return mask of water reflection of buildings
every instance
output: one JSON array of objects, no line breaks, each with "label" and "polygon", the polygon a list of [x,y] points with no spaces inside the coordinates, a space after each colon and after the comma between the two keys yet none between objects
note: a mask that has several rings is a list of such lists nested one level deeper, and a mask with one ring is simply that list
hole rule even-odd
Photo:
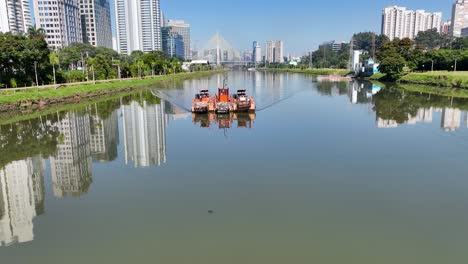
[{"label": "water reflection of buildings", "polygon": [[459,109],[449,108],[444,108],[442,112],[441,124],[441,128],[448,132],[450,131],[454,131],[459,128],[461,127],[461,119],[462,115],[460,110]]},{"label": "water reflection of buildings", "polygon": [[97,108],[91,109],[91,111],[96,111],[90,117],[90,149],[93,160],[98,161],[105,162],[112,161],[116,159],[118,154],[117,149],[119,142],[118,122],[118,118],[117,111],[113,111],[108,118],[102,119],[97,111]]},{"label": "water reflection of buildings", "polygon": [[44,163],[42,159],[37,157],[19,161],[15,161],[8,164],[0,170],[0,245],[4,245],[8,246],[17,243],[22,243],[34,240],[33,227],[33,218],[37,215],[43,214],[44,208],[44,184],[43,177]]},{"label": "water reflection of buildings", "polygon": [[166,162],[166,129],[168,121],[163,102],[159,104],[151,105],[145,102],[140,105],[139,102],[134,101],[127,105],[122,106],[123,121],[124,145],[125,160],[126,164],[133,162],[134,167],[147,167],[156,165],[160,166],[161,164]]},{"label": "water reflection of buildings", "polygon": [[60,142],[57,146],[57,151],[55,156],[50,158],[53,189],[55,197],[72,196],[79,196],[83,193],[87,192],[92,181],[92,174],[91,170],[92,160],[90,149],[90,119],[89,115],[85,113],[69,112],[62,118],[56,124],[61,135]]}]

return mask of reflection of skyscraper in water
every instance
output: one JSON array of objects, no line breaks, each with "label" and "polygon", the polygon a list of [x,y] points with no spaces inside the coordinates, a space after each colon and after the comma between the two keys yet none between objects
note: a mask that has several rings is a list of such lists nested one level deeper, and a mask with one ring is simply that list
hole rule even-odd
[{"label": "reflection of skyscraper in water", "polygon": [[461,112],[459,109],[449,108],[445,108],[442,113],[441,127],[446,131],[454,131],[459,128],[460,128],[461,124]]},{"label": "reflection of skyscraper in water", "polygon": [[[92,113],[90,117],[90,149],[92,157],[96,161],[102,161],[106,162],[115,160],[117,157],[117,149],[119,142],[118,120],[117,111],[113,111],[109,117],[104,120],[100,117],[97,112]],[[93,111],[97,111],[97,107],[90,110]]]},{"label": "reflection of skyscraper in water", "polygon": [[126,164],[133,162],[135,167],[147,167],[156,165],[160,166],[161,164],[166,162],[166,127],[168,122],[164,107],[163,100],[160,104],[150,105],[144,101],[142,105],[135,101],[128,105],[122,106],[123,120],[124,146],[125,158]]},{"label": "reflection of skyscraper in water", "polygon": [[17,243],[22,243],[34,240],[33,227],[33,218],[37,215],[43,213],[44,191],[43,174],[43,162],[41,158],[36,157],[24,160],[11,162],[0,170],[0,246],[4,245],[8,246]]},{"label": "reflection of skyscraper in water", "polygon": [[54,195],[57,197],[69,196],[78,196],[87,192],[92,181],[91,171],[92,159],[90,151],[90,119],[89,115],[83,113],[69,112],[57,122],[58,129],[61,135],[57,147],[57,151],[55,157],[50,157],[53,188]]}]

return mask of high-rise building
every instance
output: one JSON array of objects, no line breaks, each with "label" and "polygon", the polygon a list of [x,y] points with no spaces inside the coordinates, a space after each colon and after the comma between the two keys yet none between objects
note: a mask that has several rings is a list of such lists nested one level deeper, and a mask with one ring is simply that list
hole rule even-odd
[{"label": "high-rise building", "polygon": [[133,163],[133,167],[147,167],[156,165],[159,166],[166,162],[166,130],[168,119],[165,113],[164,102],[157,104],[151,105],[146,102],[141,105],[135,101],[128,105],[122,106],[123,123],[125,164]]},{"label": "high-rise building", "polygon": [[443,34],[447,34],[447,35],[451,33],[451,22],[452,24],[451,20],[444,22],[441,26],[440,33]]},{"label": "high-rise building", "polygon": [[283,63],[284,61],[284,55],[283,57],[284,51],[284,44],[283,42],[278,40],[279,41],[267,41],[266,46],[266,50],[265,52],[266,56],[265,60],[269,63]]},{"label": "high-rise building", "polygon": [[92,181],[92,170],[91,172],[92,159],[90,151],[90,118],[88,114],[80,112],[69,112],[57,122],[57,129],[63,137],[62,142],[57,145],[57,150],[56,155],[50,158],[53,192],[55,196],[60,198],[66,196],[79,196],[88,191]]},{"label": "high-rise building", "polygon": [[31,13],[29,0],[0,0],[0,32],[11,32],[14,34],[19,34],[27,32],[28,28],[32,26]]},{"label": "high-rise building", "polygon": [[131,54],[133,51],[140,50],[144,52],[148,52],[158,50],[162,50],[161,23],[160,0],[142,0],[136,1],[116,0],[115,5],[116,27],[118,52],[124,54]]},{"label": "high-rise building", "polygon": [[391,7],[384,8],[382,14],[382,34],[388,36],[390,40],[408,38],[413,39],[417,36],[419,32],[435,29],[440,32],[442,21],[442,13],[438,12],[434,13],[427,13],[423,10],[408,10],[404,7],[393,6]]},{"label": "high-rise building", "polygon": [[457,37],[461,37],[462,29],[468,27],[468,1],[466,0],[458,0],[453,4],[452,15],[451,26],[451,30],[452,36]]},{"label": "high-rise building", "polygon": [[111,49],[113,48],[112,41],[111,17],[109,0],[80,0],[80,4],[81,24],[82,30],[83,42],[88,43],[94,46],[106,47]]},{"label": "high-rise building", "polygon": [[262,49],[260,45],[258,44],[257,44],[254,50],[255,51],[253,57],[255,63],[262,63],[263,61]]},{"label": "high-rise building", "polygon": [[163,49],[169,56],[174,57],[180,57],[186,60],[191,60],[191,46],[190,25],[185,23],[183,20],[169,20],[166,25],[162,30]]},{"label": "high-rise building", "polygon": [[76,42],[83,42],[81,23],[81,19],[79,7],[79,0],[49,1],[34,0],[34,11],[36,24],[36,28],[40,28],[44,30],[47,36],[46,40],[49,46],[53,48],[62,48]]},{"label": "high-rise building", "polygon": [[163,50],[168,56],[173,58],[176,57],[181,58],[185,58],[185,53],[184,42],[182,37],[177,31],[177,30],[171,27],[163,27],[161,31],[162,31],[162,46]]},{"label": "high-rise building", "polygon": [[255,64],[256,60],[256,48],[258,44],[258,42],[257,41],[253,41],[252,50],[252,62],[254,62]]}]

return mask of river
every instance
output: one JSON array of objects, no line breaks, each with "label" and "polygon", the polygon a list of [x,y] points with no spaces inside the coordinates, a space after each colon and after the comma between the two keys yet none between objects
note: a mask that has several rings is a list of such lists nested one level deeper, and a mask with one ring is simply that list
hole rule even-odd
[{"label": "river", "polygon": [[213,94],[226,76],[221,74],[199,79],[169,82],[162,87],[143,90],[67,110],[49,113],[22,121],[5,122],[0,127],[0,259],[2,263],[34,264],[67,263],[201,263],[205,264],[238,263],[355,263],[366,264],[425,263],[465,263],[468,258],[468,101],[410,92],[395,88],[383,88],[369,82],[319,83],[311,76],[287,73],[239,72],[226,75],[230,89],[245,88],[256,97],[258,111],[254,114],[192,116],[188,111],[193,95],[200,89],[208,88]]}]

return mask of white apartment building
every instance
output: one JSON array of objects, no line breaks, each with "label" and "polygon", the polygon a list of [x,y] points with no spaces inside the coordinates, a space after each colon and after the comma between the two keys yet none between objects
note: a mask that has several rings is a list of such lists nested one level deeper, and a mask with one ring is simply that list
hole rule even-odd
[{"label": "white apartment building", "polygon": [[136,50],[140,50],[146,52],[157,50],[162,50],[161,21],[160,0],[141,0],[137,1],[115,0],[115,7],[117,42],[118,52],[124,54],[129,54]]},{"label": "white apartment building", "polygon": [[390,38],[390,40],[406,38],[414,39],[418,34],[420,32],[426,31],[431,29],[435,29],[440,32],[442,21],[442,12],[431,13],[427,13],[423,10],[408,10],[404,7],[393,6],[391,7],[384,8],[382,14],[382,33]]},{"label": "white apartment building", "polygon": [[284,61],[284,45],[283,41],[267,41],[266,46],[265,56],[265,61],[269,63],[283,63]]},{"label": "white apartment building", "polygon": [[451,30],[451,34],[455,37],[461,37],[462,29],[468,27],[468,1],[466,0],[457,0],[453,5],[452,13]]},{"label": "white apartment building", "polygon": [[0,0],[0,32],[11,32],[14,34],[19,34],[27,32],[28,28],[32,26],[31,12],[30,7],[29,0]]},{"label": "white apartment building", "polygon": [[46,40],[49,46],[53,48],[62,48],[76,42],[83,42],[80,11],[79,8],[79,0],[44,1],[40,0],[34,0],[34,11],[36,23],[36,28],[44,29],[47,36]]},{"label": "white apartment building", "polygon": [[111,49],[113,48],[112,37],[111,20],[110,5],[109,0],[80,0],[80,10],[82,27],[82,31],[83,41],[90,44],[94,46],[106,47]]}]

